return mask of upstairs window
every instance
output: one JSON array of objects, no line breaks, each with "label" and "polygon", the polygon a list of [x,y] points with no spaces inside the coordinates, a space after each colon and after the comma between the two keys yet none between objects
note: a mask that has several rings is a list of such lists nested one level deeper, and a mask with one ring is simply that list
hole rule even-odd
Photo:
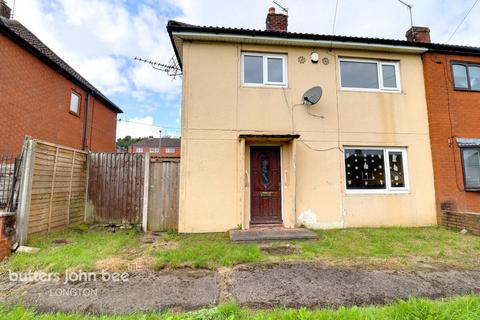
[{"label": "upstairs window", "polygon": [[78,116],[80,113],[80,95],[72,91],[71,93],[70,108],[70,112]]},{"label": "upstairs window", "polygon": [[353,192],[403,192],[408,191],[408,179],[406,153],[406,149],[354,147],[356,148],[344,148],[345,164],[345,172],[346,190]]},{"label": "upstairs window", "polygon": [[151,153],[159,153],[159,148],[150,148],[149,151]]},{"label": "upstairs window", "polygon": [[175,153],[176,149],[177,148],[168,147],[165,149],[165,153]]},{"label": "upstairs window", "polygon": [[399,63],[397,62],[378,61],[372,60],[346,59],[340,59],[340,84],[342,89],[365,91],[400,91],[400,82]]},{"label": "upstairs window", "polygon": [[143,153],[144,151],[144,149],[140,147],[136,147],[138,148],[135,148],[135,152],[138,153]]},{"label": "upstairs window", "polygon": [[480,91],[480,64],[474,64],[458,62],[452,62],[452,71],[454,83],[454,88],[459,90],[463,90]]},{"label": "upstairs window", "polygon": [[286,55],[249,53],[242,53],[242,84],[256,86],[287,86],[287,71],[286,62],[287,58]]}]

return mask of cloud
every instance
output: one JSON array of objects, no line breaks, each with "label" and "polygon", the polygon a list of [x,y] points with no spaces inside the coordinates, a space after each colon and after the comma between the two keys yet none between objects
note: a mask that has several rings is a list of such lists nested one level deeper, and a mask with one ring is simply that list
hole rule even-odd
[{"label": "cloud", "polygon": [[157,137],[159,136],[159,132],[162,128],[153,125],[154,121],[151,116],[147,116],[143,118],[133,118],[125,120],[119,120],[117,127],[117,138],[122,138],[128,135],[132,137],[147,137],[152,136]]}]

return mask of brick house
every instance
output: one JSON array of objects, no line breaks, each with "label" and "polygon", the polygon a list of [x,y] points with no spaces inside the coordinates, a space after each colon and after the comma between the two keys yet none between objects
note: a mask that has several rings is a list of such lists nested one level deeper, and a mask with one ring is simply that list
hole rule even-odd
[{"label": "brick house", "polygon": [[123,111],[111,101],[53,52],[31,32],[16,20],[9,19],[9,11],[4,2],[0,0],[0,10],[3,14],[0,19],[0,88],[0,151],[5,152],[18,152],[21,148],[25,134],[35,138],[71,147],[99,151],[115,151],[116,123],[117,114]]},{"label": "brick house", "polygon": [[181,138],[157,138],[149,137],[133,144],[128,147],[128,153],[151,153],[152,155],[170,157],[180,157],[180,152]]},{"label": "brick house", "polygon": [[433,163],[438,219],[441,223],[441,213],[446,211],[461,212],[480,212],[480,128],[479,124],[480,114],[480,48],[456,46],[444,46],[436,44],[429,44],[431,38],[427,37],[424,40],[431,49],[422,56],[423,61]]}]

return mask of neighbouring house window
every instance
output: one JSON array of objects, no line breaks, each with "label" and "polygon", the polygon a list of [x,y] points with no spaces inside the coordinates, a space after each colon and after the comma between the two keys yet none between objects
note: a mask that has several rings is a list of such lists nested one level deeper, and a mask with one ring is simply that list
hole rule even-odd
[{"label": "neighbouring house window", "polygon": [[480,91],[480,64],[473,64],[458,62],[452,62],[452,71],[455,89],[465,90]]},{"label": "neighbouring house window", "polygon": [[135,150],[136,153],[143,153],[144,152],[143,148],[137,147]]},{"label": "neighbouring house window", "polygon": [[165,148],[165,153],[175,153],[176,149],[174,148]]},{"label": "neighbouring house window", "polygon": [[159,153],[159,148],[149,148],[149,152],[152,153]]},{"label": "neighbouring house window", "polygon": [[480,191],[480,148],[462,148],[461,150],[462,152],[463,166],[465,189],[467,190],[476,191]]},{"label": "neighbouring house window", "polygon": [[79,115],[80,111],[80,95],[74,92],[71,92],[70,108],[70,112],[75,114],[78,115]]},{"label": "neighbouring house window", "polygon": [[287,86],[287,68],[286,63],[287,59],[286,55],[265,54],[251,53],[242,53],[242,84],[246,85],[267,86]]},{"label": "neighbouring house window", "polygon": [[406,149],[388,148],[344,148],[345,161],[346,187],[347,191],[370,191],[391,192],[408,191]]},{"label": "neighbouring house window", "polygon": [[364,90],[381,91],[400,91],[400,83],[399,62],[392,62],[368,60],[348,59],[340,59],[340,84],[342,89]]}]

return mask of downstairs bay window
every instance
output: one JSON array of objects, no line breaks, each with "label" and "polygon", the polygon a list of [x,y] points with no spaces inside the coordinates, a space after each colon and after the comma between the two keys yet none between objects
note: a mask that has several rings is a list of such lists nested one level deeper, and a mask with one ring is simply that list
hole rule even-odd
[{"label": "downstairs bay window", "polygon": [[385,193],[408,192],[408,180],[407,153],[405,148],[388,148],[366,147],[346,147],[344,150],[345,172],[345,180],[347,192],[368,193]]}]

